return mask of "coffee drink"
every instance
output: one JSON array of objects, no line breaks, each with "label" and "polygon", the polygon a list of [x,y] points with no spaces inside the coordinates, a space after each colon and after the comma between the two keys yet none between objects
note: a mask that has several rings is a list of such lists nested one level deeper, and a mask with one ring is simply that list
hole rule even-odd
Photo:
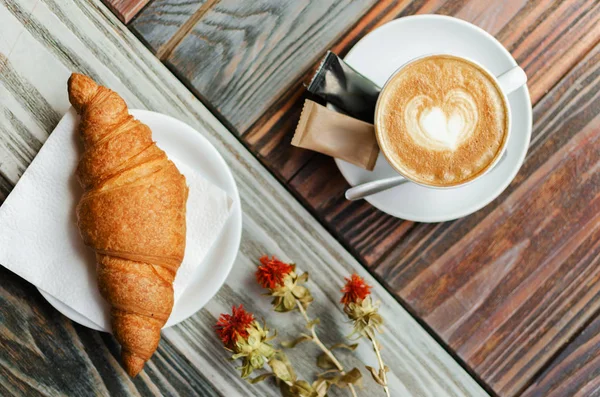
[{"label": "coffee drink", "polygon": [[404,67],[389,80],[379,97],[375,117],[377,139],[381,149],[392,166],[405,176],[416,182],[431,186],[446,187],[462,184],[479,176],[491,166],[502,152],[509,131],[509,114],[504,96],[494,79],[477,65],[462,58],[446,55],[437,55],[419,59]]}]

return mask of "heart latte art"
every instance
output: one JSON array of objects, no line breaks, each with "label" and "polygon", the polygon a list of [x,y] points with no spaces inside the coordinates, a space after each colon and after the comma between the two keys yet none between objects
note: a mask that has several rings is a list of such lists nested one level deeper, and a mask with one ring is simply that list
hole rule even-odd
[{"label": "heart latte art", "polygon": [[377,137],[382,151],[391,165],[404,175],[417,182],[433,186],[449,186],[458,185],[476,177],[487,170],[501,153],[507,136],[509,117],[504,97],[494,79],[478,66],[462,58],[443,55],[422,58],[403,68],[389,80],[380,95],[375,117]]},{"label": "heart latte art", "polygon": [[419,95],[411,99],[403,110],[404,123],[407,127],[407,132],[415,142],[426,148],[434,150],[453,150],[472,135],[477,124],[478,113],[474,99],[466,92],[460,89],[454,89],[448,92],[441,103],[437,103],[430,97],[423,95]]}]

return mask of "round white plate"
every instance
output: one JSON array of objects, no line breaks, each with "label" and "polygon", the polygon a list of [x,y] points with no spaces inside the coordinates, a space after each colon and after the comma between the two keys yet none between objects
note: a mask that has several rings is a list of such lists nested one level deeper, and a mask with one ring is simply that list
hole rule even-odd
[{"label": "round white plate", "polygon": [[[456,18],[434,15],[419,15],[397,19],[386,24],[362,38],[351,50],[345,58],[346,62],[369,79],[382,86],[397,68],[413,58],[432,53],[443,53],[466,57],[485,65],[494,75],[499,75],[518,65],[508,51],[492,36],[480,28]],[[395,217],[418,222],[441,222],[466,216],[480,209],[492,201],[510,184],[524,161],[532,130],[532,112],[528,88],[524,86],[508,95],[512,115],[511,136],[507,145],[507,158],[487,174],[474,182],[463,187],[443,190],[431,189],[410,183],[370,196],[366,200],[375,207]],[[351,186],[358,184],[397,175],[380,152],[374,171],[370,172],[339,159],[335,160],[338,167]]]},{"label": "round white plate", "polygon": [[[198,267],[184,292],[175,304],[171,315],[165,327],[170,327],[186,319],[202,308],[217,292],[223,284],[232,267],[240,245],[242,226],[242,215],[239,195],[234,178],[227,164],[212,144],[197,131],[183,122],[166,115],[144,110],[130,110],[131,114],[151,128],[153,133],[153,138],[161,148],[174,157],[196,170],[204,177],[227,192],[233,203],[230,217],[226,222],[220,235],[211,248],[204,260]],[[72,320],[87,327],[101,331],[110,331],[100,327],[50,295],[41,290],[41,294],[60,312]]]}]

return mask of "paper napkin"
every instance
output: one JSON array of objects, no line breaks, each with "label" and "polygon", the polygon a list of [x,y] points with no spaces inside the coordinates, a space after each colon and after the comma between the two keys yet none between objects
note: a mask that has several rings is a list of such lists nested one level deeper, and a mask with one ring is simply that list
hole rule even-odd
[{"label": "paper napkin", "polygon": [[[74,174],[80,153],[76,131],[78,119],[71,108],[57,126],[6,200],[0,207],[0,264],[56,298],[104,329],[109,329],[108,307],[98,292],[96,277],[96,263],[93,251],[83,245],[76,223],[75,207],[82,193]],[[219,234],[230,213],[232,201],[223,190],[206,180],[192,168],[169,156],[185,176],[190,190],[187,205],[187,231],[185,256],[174,283],[175,301],[182,294],[191,275],[200,264]]]}]

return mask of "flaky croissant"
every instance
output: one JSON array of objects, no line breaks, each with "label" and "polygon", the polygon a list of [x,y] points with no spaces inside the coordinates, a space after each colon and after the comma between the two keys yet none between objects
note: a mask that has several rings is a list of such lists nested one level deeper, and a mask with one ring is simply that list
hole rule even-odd
[{"label": "flaky croissant", "polygon": [[69,100],[80,116],[79,133],[84,150],[77,168],[77,176],[85,192],[77,207],[78,226],[84,243],[96,251],[98,283],[101,294],[111,306],[111,322],[114,335],[120,344],[123,366],[131,377],[137,375],[157,348],[160,338],[160,331],[170,315],[174,303],[173,282],[184,255],[186,230],[186,205],[188,190],[184,177],[161,149],[154,144],[150,128],[129,115],[127,105],[117,93],[98,85],[86,75],[72,74],[68,82]]}]

